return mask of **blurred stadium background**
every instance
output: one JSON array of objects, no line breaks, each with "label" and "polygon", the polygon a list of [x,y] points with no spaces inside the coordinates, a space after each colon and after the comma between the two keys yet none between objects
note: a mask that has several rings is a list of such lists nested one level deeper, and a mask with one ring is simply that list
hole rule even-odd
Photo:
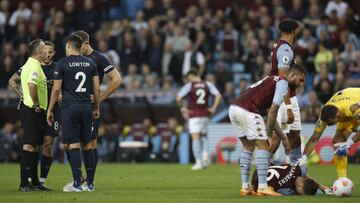
[{"label": "blurred stadium background", "polygon": [[[82,29],[90,33],[92,46],[107,56],[123,75],[124,83],[118,91],[101,105],[102,122],[100,130],[101,140],[98,148],[101,161],[107,162],[173,162],[188,163],[192,160],[190,142],[186,125],[175,103],[175,97],[178,90],[184,82],[183,70],[190,66],[206,66],[204,79],[213,83],[222,91],[223,99],[220,109],[212,118],[210,129],[211,149],[213,161],[220,162],[236,161],[239,147],[227,118],[227,106],[250,84],[268,74],[271,68],[270,61],[270,52],[274,42],[279,36],[277,26],[280,20],[287,17],[295,18],[303,25],[295,46],[296,62],[305,66],[309,74],[305,88],[299,89],[298,96],[302,119],[304,140],[311,134],[322,105],[338,90],[351,86],[360,86],[360,1],[354,0],[304,0],[109,0],[67,0],[57,1],[35,0],[0,0],[0,162],[18,162],[23,133],[16,108],[19,100],[8,88],[8,78],[24,64],[27,58],[27,43],[33,39],[40,38],[53,41],[56,46],[55,62],[64,56],[64,37],[77,29]],[[314,162],[332,163],[332,148],[330,142],[333,131],[331,129],[326,132],[316,151]],[[64,154],[59,137],[54,146],[54,158],[59,162],[64,162]],[[360,152],[355,145],[350,154],[352,162],[360,162]]]}]

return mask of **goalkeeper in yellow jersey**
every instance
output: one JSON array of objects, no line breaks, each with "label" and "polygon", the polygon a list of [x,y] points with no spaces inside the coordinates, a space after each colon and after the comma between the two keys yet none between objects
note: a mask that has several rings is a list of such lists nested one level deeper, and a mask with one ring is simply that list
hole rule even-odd
[{"label": "goalkeeper in yellow jersey", "polygon": [[[334,94],[327,103],[323,106],[313,134],[306,144],[302,157],[298,160],[300,165],[305,165],[307,161],[307,157],[311,154],[325,129],[327,126],[336,125],[336,132],[333,138],[333,142],[335,149],[335,160],[337,175],[339,177],[347,177],[347,153],[352,144],[353,144],[360,140],[360,133],[357,129],[360,123],[360,111],[359,107],[360,95],[360,88],[347,88]],[[356,136],[350,137],[350,136],[352,132],[356,132]]]}]

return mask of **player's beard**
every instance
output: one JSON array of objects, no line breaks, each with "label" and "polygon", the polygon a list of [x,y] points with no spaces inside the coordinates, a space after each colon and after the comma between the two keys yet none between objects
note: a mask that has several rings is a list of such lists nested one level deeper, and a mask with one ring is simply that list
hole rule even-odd
[{"label": "player's beard", "polygon": [[289,83],[288,85],[291,91],[295,91],[296,90],[298,86],[294,85],[296,84]]}]

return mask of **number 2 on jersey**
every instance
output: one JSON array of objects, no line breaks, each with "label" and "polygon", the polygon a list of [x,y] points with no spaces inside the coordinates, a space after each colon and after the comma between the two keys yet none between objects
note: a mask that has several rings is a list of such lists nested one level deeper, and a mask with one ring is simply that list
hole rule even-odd
[{"label": "number 2 on jersey", "polygon": [[79,80],[81,76],[81,80],[76,90],[74,91],[77,92],[86,92],[86,88],[83,88],[83,86],[86,80],[86,76],[84,72],[77,72],[75,76],[75,79],[78,80]]},{"label": "number 2 on jersey", "polygon": [[197,97],[196,104],[204,104],[207,102],[205,101],[206,91],[203,89],[197,89],[195,93]]}]

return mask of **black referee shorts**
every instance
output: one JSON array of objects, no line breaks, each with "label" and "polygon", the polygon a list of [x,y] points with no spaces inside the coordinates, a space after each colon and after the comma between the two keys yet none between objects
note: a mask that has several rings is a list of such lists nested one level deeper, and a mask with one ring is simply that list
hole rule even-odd
[{"label": "black referee shorts", "polygon": [[23,104],[20,109],[21,115],[22,125],[24,129],[24,144],[35,145],[42,145],[44,136],[46,133],[46,128],[47,124],[46,119],[46,112],[45,110],[41,110],[41,112],[35,112],[35,109],[29,107]]}]

